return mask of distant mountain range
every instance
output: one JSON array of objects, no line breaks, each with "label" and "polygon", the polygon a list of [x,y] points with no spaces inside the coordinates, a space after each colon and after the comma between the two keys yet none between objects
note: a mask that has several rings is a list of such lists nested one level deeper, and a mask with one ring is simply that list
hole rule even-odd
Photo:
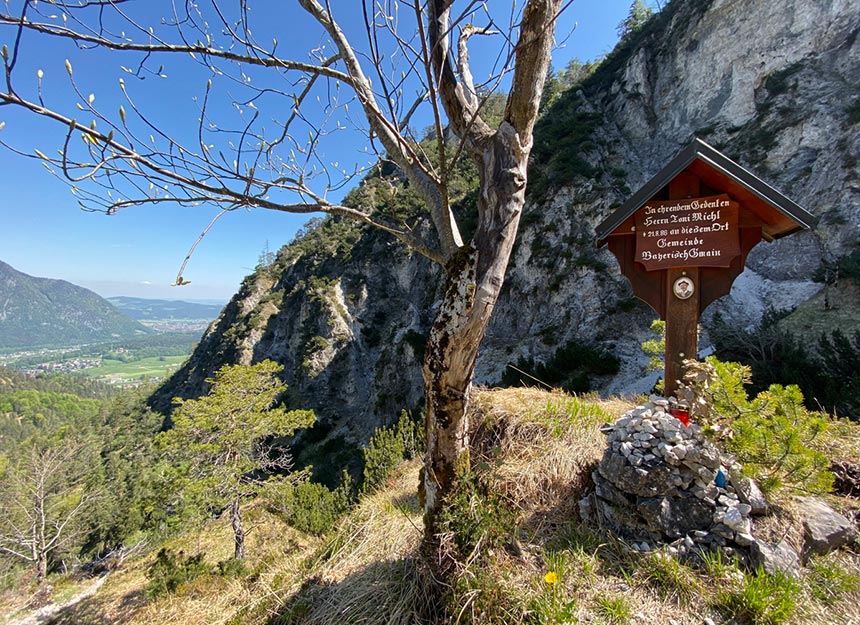
[{"label": "distant mountain range", "polygon": [[63,280],[34,277],[18,271],[0,260],[0,349],[26,349],[40,347],[61,347],[87,343],[139,337],[151,334],[151,330],[121,312],[107,301],[92,291]]},{"label": "distant mountain range", "polygon": [[141,321],[162,320],[204,320],[208,322],[217,318],[224,307],[224,303],[218,304],[198,303],[174,300],[149,299],[121,296],[107,297],[107,300],[122,312],[133,319]]}]

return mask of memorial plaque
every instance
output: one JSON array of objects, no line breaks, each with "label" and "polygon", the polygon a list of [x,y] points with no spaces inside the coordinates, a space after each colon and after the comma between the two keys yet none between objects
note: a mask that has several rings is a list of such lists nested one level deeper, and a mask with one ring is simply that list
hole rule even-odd
[{"label": "memorial plaque", "polygon": [[732,261],[741,254],[738,220],[738,205],[724,194],[709,197],[647,202],[635,214],[636,242],[635,261],[640,263],[649,271],[680,267],[729,267]]},{"label": "memorial plaque", "polygon": [[654,309],[666,323],[664,391],[667,396],[674,395],[684,374],[685,359],[697,357],[697,325],[701,313],[709,304],[730,291],[733,281],[742,272],[748,254],[762,239],[770,241],[810,227],[814,219],[808,212],[754,175],[701,140],[694,139],[620,207],[597,226],[598,245],[606,244],[618,260],[621,271],[630,281],[634,294]]}]

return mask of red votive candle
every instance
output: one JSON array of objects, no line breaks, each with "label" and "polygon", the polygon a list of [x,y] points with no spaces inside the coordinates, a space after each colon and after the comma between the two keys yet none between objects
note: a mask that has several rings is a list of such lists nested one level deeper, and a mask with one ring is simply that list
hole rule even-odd
[{"label": "red votive candle", "polygon": [[669,413],[683,423],[685,427],[689,427],[689,415],[688,410],[680,409],[676,408],[674,409],[669,409]]}]

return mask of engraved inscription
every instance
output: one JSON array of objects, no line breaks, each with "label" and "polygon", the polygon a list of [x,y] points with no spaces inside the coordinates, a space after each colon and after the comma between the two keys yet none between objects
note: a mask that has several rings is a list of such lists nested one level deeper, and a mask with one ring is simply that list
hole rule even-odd
[{"label": "engraved inscription", "polygon": [[724,194],[716,196],[692,199],[648,202],[636,212],[636,251],[635,260],[643,264],[648,271],[676,267],[699,266],[727,267],[740,253],[740,241],[738,223],[738,205]]}]

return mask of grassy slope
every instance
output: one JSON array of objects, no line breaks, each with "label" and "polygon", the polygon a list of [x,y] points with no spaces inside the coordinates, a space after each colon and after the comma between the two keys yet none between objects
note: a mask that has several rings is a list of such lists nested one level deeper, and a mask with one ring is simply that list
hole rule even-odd
[{"label": "grassy slope", "polygon": [[[717,623],[727,622],[713,606],[717,591],[741,588],[743,576],[730,566],[690,567],[661,556],[632,553],[621,542],[581,527],[575,520],[576,502],[605,444],[599,426],[630,408],[625,402],[580,401],[571,396],[532,389],[511,389],[476,393],[473,441],[474,468],[514,515],[517,527],[504,546],[460,560],[455,573],[456,582],[448,596],[449,608],[461,623],[551,623],[556,622],[603,623],[699,624],[710,614]],[[326,541],[303,536],[257,506],[250,508],[249,567],[253,573],[245,578],[202,577],[181,587],[176,595],[148,601],[143,593],[145,571],[156,550],[112,573],[95,595],[62,612],[52,623],[81,625],[208,624],[411,624],[426,622],[429,584],[420,560],[421,517],[415,490],[419,467],[416,462],[402,465],[383,490],[365,498]],[[860,623],[860,603],[856,594],[840,594],[829,604],[811,596],[812,581],[822,578],[807,570],[795,596],[800,605],[787,623],[818,625]],[[220,520],[167,546],[188,553],[205,552],[211,565],[228,557],[233,546],[228,524]],[[755,526],[757,535],[796,541],[801,536],[795,510],[787,502],[774,516]],[[824,561],[832,569],[860,575],[860,556],[843,550]],[[0,611],[10,614],[3,623],[16,622],[11,614],[21,607],[23,597],[0,596]],[[65,598],[89,584],[56,580],[55,587]],[[843,425],[840,438],[857,440],[856,426]],[[833,504],[846,511],[857,503],[834,497]],[[550,587],[544,577],[552,569],[559,582]],[[475,514],[481,514],[481,501],[474,500]],[[840,440],[833,440],[833,451],[840,449]]]},{"label": "grassy slope", "polygon": [[[823,290],[807,301],[801,304],[789,315],[778,324],[784,329],[814,342],[822,334],[838,329],[849,336],[860,331],[860,282],[843,278],[837,287],[829,287],[827,293]],[[829,300],[830,308],[825,308],[825,297]]]}]

